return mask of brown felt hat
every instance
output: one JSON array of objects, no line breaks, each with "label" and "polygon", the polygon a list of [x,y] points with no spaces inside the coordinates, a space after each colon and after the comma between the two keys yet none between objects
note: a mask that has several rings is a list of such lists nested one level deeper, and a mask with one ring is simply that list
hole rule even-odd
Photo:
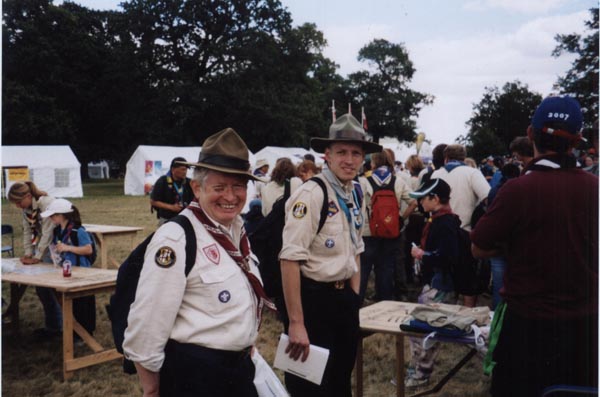
[{"label": "brown felt hat", "polygon": [[205,168],[225,173],[242,175],[246,176],[250,179],[262,181],[262,179],[253,175],[250,170],[250,165],[247,146],[240,136],[231,128],[227,128],[207,138],[204,142],[197,163],[185,162],[180,163],[190,166]]},{"label": "brown felt hat", "polygon": [[358,120],[348,113],[341,116],[330,126],[329,133],[329,138],[312,138],[310,143],[311,148],[320,153],[324,153],[325,149],[331,144],[335,142],[346,143],[354,143],[362,146],[366,154],[380,152],[383,150],[382,146],[367,140],[367,136],[364,130]]}]

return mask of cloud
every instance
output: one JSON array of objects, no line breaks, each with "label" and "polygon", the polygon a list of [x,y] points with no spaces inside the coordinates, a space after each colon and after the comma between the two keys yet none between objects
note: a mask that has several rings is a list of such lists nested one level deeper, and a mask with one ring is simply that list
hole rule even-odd
[{"label": "cloud", "polygon": [[484,11],[490,9],[502,9],[508,11],[529,14],[545,13],[557,9],[566,4],[568,0],[474,0],[466,3],[462,6],[465,10],[474,11]]}]

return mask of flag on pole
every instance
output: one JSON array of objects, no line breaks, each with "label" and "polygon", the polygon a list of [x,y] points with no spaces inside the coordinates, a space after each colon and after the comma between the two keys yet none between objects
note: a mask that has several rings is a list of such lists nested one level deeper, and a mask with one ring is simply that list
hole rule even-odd
[{"label": "flag on pole", "polygon": [[353,113],[351,111],[351,105],[352,104],[348,103],[348,114],[349,114]]},{"label": "flag on pole", "polygon": [[362,107],[361,110],[361,119],[363,128],[366,132],[368,130],[367,121],[366,115],[364,111],[364,107]]},{"label": "flag on pole", "polygon": [[332,115],[332,122],[335,122],[336,120],[336,115],[335,104],[335,100],[332,100],[332,105],[331,109]]}]

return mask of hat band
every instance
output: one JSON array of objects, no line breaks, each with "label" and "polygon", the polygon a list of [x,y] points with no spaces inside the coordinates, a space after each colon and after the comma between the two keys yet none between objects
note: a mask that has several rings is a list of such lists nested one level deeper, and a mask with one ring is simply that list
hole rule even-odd
[{"label": "hat band", "polygon": [[335,131],[332,135],[331,133],[330,139],[343,139],[341,140],[347,139],[363,141],[365,141],[365,139],[364,135],[352,130],[341,130],[339,131]]},{"label": "hat band", "polygon": [[543,127],[542,132],[552,135],[564,138],[570,141],[578,141],[583,139],[581,134],[577,134],[571,133],[567,131],[559,129],[555,129],[547,127]]},{"label": "hat band", "polygon": [[198,162],[221,167],[235,169],[243,171],[248,171],[250,168],[250,163],[247,161],[235,158],[229,156],[205,154],[201,152],[199,158]]}]

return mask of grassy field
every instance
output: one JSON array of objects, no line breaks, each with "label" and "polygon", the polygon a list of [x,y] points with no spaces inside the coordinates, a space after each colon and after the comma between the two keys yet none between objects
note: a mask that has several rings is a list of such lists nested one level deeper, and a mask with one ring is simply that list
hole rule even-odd
[{"label": "grassy field", "polygon": [[[72,380],[62,382],[62,348],[60,339],[41,341],[35,339],[32,331],[43,326],[43,314],[41,306],[33,288],[29,288],[20,304],[21,314],[20,332],[14,335],[7,326],[2,326],[2,395],[19,397],[32,396],[75,396],[90,397],[135,396],[142,394],[136,377],[123,374],[119,360],[77,371]],[[123,181],[84,183],[84,198],[71,200],[80,210],[84,223],[141,226],[145,231],[138,233],[139,241],[156,229],[156,218],[150,211],[148,197],[123,196]],[[394,376],[395,350],[393,337],[379,334],[365,339],[364,348],[365,374],[365,397],[395,396],[395,387],[391,382]],[[483,375],[481,359],[476,355],[436,396],[476,397],[488,395],[490,379]],[[282,330],[281,325],[270,313],[266,313],[256,346],[268,362],[272,364],[278,337]],[[442,377],[466,352],[465,347],[445,343],[441,348],[433,378],[434,382]],[[108,295],[99,295],[97,299],[97,329],[95,335],[102,345],[111,346],[112,340],[108,319],[104,308],[108,300]],[[20,211],[3,199],[1,206],[3,223],[12,224],[15,228],[16,256],[22,255],[22,232]],[[111,247],[111,256],[121,260],[125,259],[129,250],[128,241]],[[9,289],[7,283],[2,283],[2,297],[9,302]],[[88,352],[86,347],[76,347],[76,355]],[[405,350],[408,358],[408,344]]]}]

